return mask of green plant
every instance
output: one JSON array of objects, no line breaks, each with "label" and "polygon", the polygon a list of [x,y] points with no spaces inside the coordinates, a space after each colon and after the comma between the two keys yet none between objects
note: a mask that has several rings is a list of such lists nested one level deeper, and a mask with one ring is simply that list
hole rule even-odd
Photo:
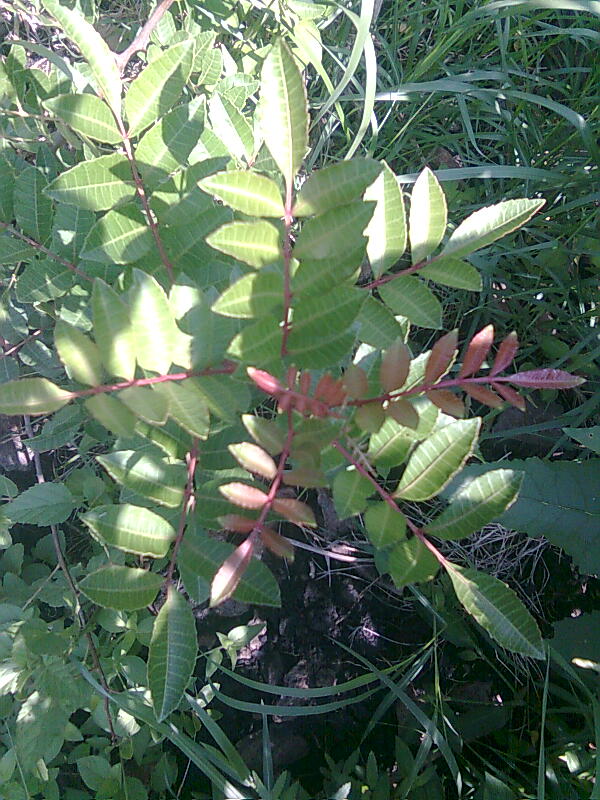
[{"label": "green plant", "polygon": [[[516,499],[521,478],[513,469],[498,469],[474,480],[422,529],[402,505],[435,499],[476,450],[480,419],[467,417],[459,392],[489,407],[524,403],[517,388],[569,389],[583,381],[558,369],[532,369],[505,375],[519,347],[515,334],[505,337],[483,376],[495,335],[490,325],[468,339],[461,359],[455,330],[427,346],[413,329],[440,330],[443,306],[431,285],[478,292],[480,275],[467,256],[526,225],[544,200],[513,199],[476,211],[447,234],[446,198],[432,171],[424,169],[413,187],[408,221],[396,176],[386,163],[363,157],[340,162],[305,175],[301,170],[309,143],[305,86],[296,60],[281,39],[254,56],[249,47],[215,49],[215,35],[190,13],[182,27],[155,26],[146,66],[127,84],[120,75],[140,41],[117,59],[84,15],[53,0],[44,0],[49,30],[78,46],[83,62],[36,45],[50,60],[49,74],[26,66],[24,44],[12,43],[4,64],[4,116],[11,143],[0,157],[4,284],[3,335],[8,344],[0,412],[14,414],[49,417],[30,442],[35,454],[69,445],[67,464],[47,464],[36,454],[37,484],[22,491],[4,481],[2,681],[6,703],[6,782],[13,794],[59,796],[59,779],[75,763],[86,787],[104,797],[143,796],[143,782],[123,766],[134,753],[140,766],[152,738],[168,737],[226,796],[293,797],[301,791],[284,776],[275,791],[235,758],[235,749],[204,710],[213,690],[212,680],[186,696],[199,657],[192,604],[217,604],[232,596],[253,604],[278,605],[280,589],[264,561],[253,557],[261,547],[292,560],[294,539],[280,522],[307,528],[316,525],[308,494],[315,488],[329,487],[340,519],[363,513],[376,564],[399,587],[431,580],[444,568],[463,607],[503,646],[536,659],[545,657],[537,624],[507,586],[490,576],[447,561],[434,539],[462,538],[503,513]],[[16,523],[51,528],[30,558],[9,533]],[[73,560],[66,553],[70,531],[82,522],[90,535],[84,556]],[[154,791],[172,792],[174,767],[165,753]],[[200,746],[192,739],[202,723],[218,747]],[[221,645],[231,654],[252,630]],[[79,726],[69,718],[82,708],[90,716]],[[236,545],[208,531],[231,531]],[[120,762],[107,757],[118,740]],[[206,677],[212,679],[218,662],[212,657]],[[80,743],[60,753],[64,741]]]}]

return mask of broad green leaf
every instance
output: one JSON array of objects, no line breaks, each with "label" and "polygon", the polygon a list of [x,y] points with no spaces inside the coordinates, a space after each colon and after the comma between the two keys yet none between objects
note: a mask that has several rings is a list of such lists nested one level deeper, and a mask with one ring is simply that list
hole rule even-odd
[{"label": "broad green leaf", "polygon": [[18,301],[26,303],[38,303],[64,296],[73,285],[73,272],[65,266],[53,260],[47,259],[39,260],[35,259],[28,264],[18,276],[16,291]]},{"label": "broad green leaf", "polygon": [[77,133],[104,143],[114,144],[121,141],[121,136],[109,107],[105,102],[95,95],[87,94],[64,94],[53,97],[43,102],[43,106],[53,115],[68,125]]},{"label": "broad green leaf", "polygon": [[97,461],[102,465],[115,481],[129,489],[161,505],[168,507],[176,507],[180,505],[183,498],[183,493],[187,478],[187,471],[184,465],[180,463],[172,463],[153,452],[138,452],[130,451],[118,451],[96,457]]},{"label": "broad green leaf", "polygon": [[365,191],[364,200],[376,202],[374,214],[364,233],[368,237],[367,252],[373,273],[376,278],[380,276],[401,258],[406,248],[406,240],[407,236],[405,210],[402,191],[393,172],[386,163],[382,161],[384,169],[374,182]]},{"label": "broad green leaf", "polygon": [[66,34],[76,45],[90,66],[95,81],[100,93],[117,116],[121,115],[121,77],[113,54],[104,40],[100,35],[78,10],[61,4],[60,0],[43,0],[44,7],[55,17]]},{"label": "broad green leaf", "polygon": [[294,296],[300,296],[304,299],[310,295],[320,295],[328,292],[344,283],[354,284],[360,273],[360,269],[364,256],[364,242],[361,237],[358,245],[353,251],[339,253],[335,258],[317,259],[303,259],[299,264],[292,260],[292,292]]},{"label": "broad green leaf", "polygon": [[175,530],[165,519],[149,509],[129,504],[95,506],[93,510],[81,515],[82,520],[96,539],[102,543],[137,555],[161,558],[167,554],[170,544],[175,537]]},{"label": "broad green leaf", "polygon": [[426,167],[421,173],[414,185],[411,196],[409,223],[409,230],[412,265],[421,262],[435,250],[441,241],[445,232],[447,220],[447,212],[445,196],[441,187],[432,171]]},{"label": "broad green leaf", "polygon": [[[201,603],[208,599],[210,592],[210,586],[216,572],[234,549],[233,545],[209,536],[194,524],[186,532],[178,557],[178,568],[181,575],[187,592],[196,603]],[[270,606],[279,607],[281,602],[279,586],[270,570],[258,559],[253,558],[233,594],[233,598],[241,602]],[[231,509],[230,505],[226,503],[227,509]]]},{"label": "broad green leaf", "polygon": [[136,416],[122,403],[114,396],[107,394],[98,394],[89,398],[85,402],[85,406],[91,415],[109,430],[119,436],[129,437],[133,435],[137,420]]},{"label": "broad green leaf", "polygon": [[284,42],[280,38],[272,48],[263,64],[261,78],[260,121],[262,135],[271,154],[283,176],[290,193],[296,176],[308,146],[308,112],[305,86],[300,72],[292,55]]},{"label": "broad green leaf", "polygon": [[121,298],[110,286],[100,279],[95,279],[92,294],[93,331],[95,341],[99,349],[105,368],[109,374],[127,380],[132,380],[135,373],[136,359],[131,321],[127,307]]},{"label": "broad green leaf", "polygon": [[247,171],[238,171],[220,172],[209,176],[200,181],[199,185],[202,190],[215,196],[231,207],[246,214],[261,217],[282,217],[284,213],[283,203],[280,191],[276,183],[268,177]]},{"label": "broad green leaf", "polygon": [[163,577],[143,569],[113,565],[97,569],[79,582],[79,588],[91,601],[103,607],[126,611],[133,611],[144,608],[153,602],[163,582]]},{"label": "broad green leaf", "polygon": [[383,300],[394,312],[407,318],[413,324],[425,328],[442,329],[442,308],[440,302],[433,293],[424,283],[414,276],[399,276],[379,287],[379,292]]},{"label": "broad green leaf", "polygon": [[177,708],[193,672],[198,652],[198,645],[195,618],[189,603],[178,590],[171,585],[168,590],[167,598],[154,622],[148,658],[148,683],[157,720],[161,721]]},{"label": "broad green leaf", "polygon": [[153,236],[141,212],[136,205],[130,204],[112,210],[100,217],[87,236],[80,258],[101,263],[113,264],[128,264],[138,260],[147,254],[154,244]]},{"label": "broad green leaf", "polygon": [[14,215],[13,195],[15,179],[15,176],[13,168],[7,159],[0,153],[0,221],[8,222],[13,219]]},{"label": "broad green leaf", "polygon": [[25,378],[25,379],[10,381],[0,384],[0,413],[8,415],[37,414],[51,413],[60,409],[72,399],[69,392],[63,390],[45,378]]},{"label": "broad green leaf", "polygon": [[369,539],[376,548],[386,548],[406,538],[406,518],[387,503],[383,502],[370,503],[364,516],[364,522]]},{"label": "broad green leaf", "polygon": [[274,456],[278,455],[284,448],[286,439],[286,435],[283,429],[277,425],[276,421],[268,419],[250,414],[243,414],[242,421],[246,429],[259,445],[264,448],[267,452]]},{"label": "broad green leaf", "polygon": [[447,570],[457,596],[467,612],[502,646],[511,651],[533,658],[544,659],[545,655],[540,631],[535,621],[514,592],[499,579],[473,569],[461,567],[455,564],[447,564]]},{"label": "broad green leaf", "polygon": [[130,137],[136,135],[170,110],[179,97],[189,77],[193,55],[193,40],[188,39],[169,48],[147,65],[131,84],[125,97],[125,112],[128,123],[128,133]]},{"label": "broad green leaf", "polygon": [[327,211],[349,203],[359,198],[378,176],[382,169],[381,164],[373,159],[365,158],[356,158],[351,160],[338,163],[312,173],[302,186],[293,209],[293,216],[307,216],[321,214]]},{"label": "broad green leaf", "polygon": [[162,374],[166,374],[173,362],[180,336],[180,332],[175,322],[172,310],[165,292],[152,275],[135,268],[133,272],[134,283],[130,290],[130,313],[133,343],[138,364],[143,368]]},{"label": "broad green leaf", "polygon": [[282,337],[282,331],[279,321],[270,315],[244,327],[240,333],[233,339],[227,353],[232,357],[239,360],[248,365],[261,364],[261,367],[273,369],[281,357],[280,353]]},{"label": "broad green leaf", "polygon": [[182,382],[165,382],[156,386],[155,390],[167,398],[169,406],[169,416],[191,435],[205,440],[208,436],[210,424],[208,406],[204,396],[197,386],[190,380]]},{"label": "broad green leaf", "polygon": [[205,115],[204,98],[200,96],[189,103],[178,106],[157,122],[141,139],[136,149],[135,155],[145,186],[152,188],[163,180],[170,174],[185,164],[203,129]]},{"label": "broad green leaf", "polygon": [[439,569],[438,561],[425,545],[418,538],[414,537],[397,543],[388,555],[387,568],[397,588],[413,583],[428,581],[435,577]]},{"label": "broad green leaf", "polygon": [[154,388],[150,386],[133,386],[123,390],[118,393],[118,399],[138,417],[150,424],[155,424],[162,425],[166,421],[169,411],[168,398],[161,393],[156,392]]},{"label": "broad green leaf", "polygon": [[367,498],[374,493],[374,488],[370,481],[354,468],[346,468],[335,476],[332,487],[335,510],[341,520],[363,512],[367,505]]},{"label": "broad green leaf", "polygon": [[212,130],[227,149],[230,155],[239,161],[243,159],[250,162],[254,153],[254,136],[252,127],[238,108],[225,98],[214,92],[209,103],[209,113]]},{"label": "broad green leaf", "polygon": [[20,494],[13,500],[1,508],[3,512],[12,522],[45,526],[62,523],[67,519],[76,507],[76,500],[64,484],[48,482],[34,485]]},{"label": "broad green leaf", "polygon": [[390,309],[379,300],[369,294],[363,304],[357,318],[357,323],[359,327],[359,340],[376,348],[386,348],[393,344],[398,338],[404,338],[404,328],[396,319]]},{"label": "broad green leaf", "polygon": [[126,158],[118,152],[82,162],[63,172],[48,185],[45,192],[49,197],[60,202],[78,206],[83,209],[94,211],[106,210],[125,200],[131,200],[135,195],[135,188],[132,178],[130,166]]},{"label": "broad green leaf", "polygon": [[60,319],[55,324],[54,335],[55,346],[59,356],[71,378],[82,383],[92,386],[101,385],[104,376],[100,355],[97,347],[94,342],[79,329]]},{"label": "broad green leaf", "polygon": [[219,418],[231,421],[237,421],[238,412],[247,410],[250,403],[250,394],[246,380],[239,380],[230,375],[210,375],[190,379],[186,382],[197,388],[203,395],[211,411]]},{"label": "broad green leaf", "polygon": [[48,183],[46,177],[35,166],[28,166],[17,175],[14,186],[14,211],[17,223],[22,231],[39,243],[45,243],[51,233],[53,208],[51,200],[43,193]]},{"label": "broad green leaf", "polygon": [[585,447],[591,450],[598,455],[600,455],[600,425],[596,425],[588,428],[578,428],[566,427],[562,429],[569,437]]},{"label": "broad green leaf", "polygon": [[283,277],[279,272],[263,270],[243,276],[224,291],[212,307],[213,311],[224,316],[239,318],[257,318],[272,315],[275,308],[283,304]]},{"label": "broad green leaf", "polygon": [[545,203],[544,199],[513,199],[478,210],[465,219],[455,230],[442,251],[442,256],[451,255],[455,258],[462,258],[475,250],[483,248],[500,238],[526,224]]},{"label": "broad green leaf", "polygon": [[516,500],[524,475],[511,469],[498,469],[487,472],[463,486],[449,498],[449,506],[426,527],[427,532],[441,539],[459,539],[465,537],[478,530],[501,515]]},{"label": "broad green leaf", "polygon": [[374,204],[361,201],[356,201],[345,206],[332,209],[319,216],[310,219],[304,224],[294,246],[294,257],[301,259],[320,259],[337,258],[367,243],[363,233],[371,218],[374,210]]},{"label": "broad green leaf", "polygon": [[481,276],[475,267],[470,263],[454,258],[444,258],[436,259],[419,270],[419,275],[424,278],[428,279],[440,284],[454,288],[472,291],[481,291],[482,285]]},{"label": "broad green leaf", "polygon": [[14,238],[8,232],[0,233],[0,264],[13,264],[25,260],[32,260],[38,255],[38,251],[31,245]]},{"label": "broad green leaf", "polygon": [[475,444],[479,431],[481,419],[475,418],[468,420],[460,420],[445,426],[430,436],[415,449],[410,458],[394,495],[407,500],[422,501],[435,496],[454,476],[470,455]]},{"label": "broad green leaf", "polygon": [[[152,194],[150,204],[160,223],[177,227],[188,226],[210,210],[214,210],[214,201],[198,187],[198,181],[222,167],[225,159],[207,159],[183,170],[162,181]],[[151,173],[151,178],[158,178],[158,173]]]},{"label": "broad green leaf", "polygon": [[77,760],[77,766],[83,782],[92,790],[100,790],[103,785],[105,780],[110,779],[111,773],[111,766],[108,760],[99,756],[85,756]]},{"label": "broad green leaf", "polygon": [[207,297],[203,296],[180,320],[180,327],[188,334],[192,336],[191,357],[193,369],[201,369],[221,362],[233,337],[240,328],[240,324],[237,320],[220,316],[212,311]]},{"label": "broad green leaf", "polygon": [[206,241],[210,246],[235,258],[253,267],[258,268],[280,261],[283,257],[281,237],[278,228],[268,222],[262,220],[250,222],[235,221],[222,226],[206,237]]}]

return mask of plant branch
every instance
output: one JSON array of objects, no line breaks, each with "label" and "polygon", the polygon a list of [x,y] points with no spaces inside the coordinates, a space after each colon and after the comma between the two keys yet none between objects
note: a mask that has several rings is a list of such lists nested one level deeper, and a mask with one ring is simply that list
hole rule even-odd
[{"label": "plant branch", "polygon": [[291,408],[287,410],[287,434],[285,443],[278,462],[276,475],[272,482],[267,494],[267,498],[256,521],[254,529],[250,535],[254,535],[262,528],[281,484],[286,462],[289,456],[294,435],[292,411]]},{"label": "plant branch", "polygon": [[40,243],[20,232],[7,223],[0,221],[0,230],[3,229],[10,235],[23,241],[43,253],[49,258],[61,264],[83,279],[91,282],[93,280],[87,274],[76,267],[76,265],[48,249]]},{"label": "plant branch", "polygon": [[173,0],[161,0],[150,17],[137,34],[131,44],[120,54],[115,54],[115,58],[117,65],[122,73],[133,55],[137,52],[147,48],[151,34],[158,24],[167,10],[172,5]]},{"label": "plant branch", "polygon": [[182,502],[182,508],[176,537],[166,577],[166,583],[167,587],[172,584],[175,565],[178,552],[184,536],[187,524],[187,516],[193,507],[194,501],[194,477],[195,471],[198,461],[198,439],[194,437],[191,450],[187,453],[187,479]]},{"label": "plant branch", "polygon": [[13,355],[29,342],[39,337],[42,333],[42,329],[36,329],[33,333],[26,337],[22,340],[16,344],[8,347],[8,349],[0,353],[0,359],[8,357]]}]

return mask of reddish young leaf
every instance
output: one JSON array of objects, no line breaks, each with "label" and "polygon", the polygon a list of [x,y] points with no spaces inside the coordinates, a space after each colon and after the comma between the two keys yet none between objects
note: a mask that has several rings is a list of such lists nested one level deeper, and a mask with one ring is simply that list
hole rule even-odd
[{"label": "reddish young leaf", "polygon": [[448,415],[459,418],[464,418],[465,407],[461,398],[449,390],[439,389],[426,392],[426,397],[435,405]]},{"label": "reddish young leaf", "polygon": [[494,362],[490,371],[490,376],[495,376],[508,367],[513,360],[519,347],[519,343],[517,335],[514,330],[503,340],[498,349]]},{"label": "reddish young leaf", "polygon": [[459,383],[459,386],[468,394],[476,400],[492,408],[498,408],[503,405],[503,401],[497,394],[483,386],[476,384],[467,383]]},{"label": "reddish young leaf", "polygon": [[406,381],[410,367],[411,358],[409,349],[401,339],[397,339],[388,349],[383,355],[380,368],[380,380],[383,391],[389,393],[402,387]]},{"label": "reddish young leaf", "polygon": [[313,513],[309,506],[293,498],[275,498],[272,504],[272,510],[276,513],[284,517],[289,521],[300,526],[304,525],[316,527],[316,521]]},{"label": "reddish young leaf", "polygon": [[284,390],[284,388],[277,378],[276,378],[266,371],[257,369],[252,367],[248,367],[246,372],[258,387],[268,394],[274,395],[276,396]]},{"label": "reddish young leaf", "polygon": [[357,399],[363,399],[368,393],[369,387],[367,375],[363,369],[351,363],[344,373],[342,381],[344,389],[350,397]]},{"label": "reddish young leaf", "polygon": [[362,430],[369,433],[377,433],[385,421],[385,412],[381,402],[372,402],[358,407],[354,416],[354,420],[357,426]]},{"label": "reddish young leaf", "polygon": [[419,417],[417,412],[412,404],[406,399],[401,397],[388,403],[386,410],[386,415],[392,418],[399,424],[412,429],[416,429],[419,423]]},{"label": "reddish young leaf", "polygon": [[251,533],[255,529],[257,521],[240,515],[233,514],[229,514],[218,517],[218,520],[223,529],[238,533],[247,534]]},{"label": "reddish young leaf", "polygon": [[234,457],[242,467],[250,472],[255,473],[269,480],[273,480],[277,474],[277,467],[274,460],[267,452],[257,445],[249,442],[241,442],[243,443],[229,445],[228,448]]},{"label": "reddish young leaf", "polygon": [[518,373],[509,377],[510,381],[513,385],[533,388],[546,389],[565,389],[574,388],[585,382],[585,379],[580,377],[558,369],[546,368]]},{"label": "reddish young leaf", "polygon": [[429,385],[433,384],[446,373],[452,364],[455,357],[458,338],[458,331],[455,329],[442,337],[435,343],[430,353],[427,363],[424,376],[425,383]]},{"label": "reddish young leaf", "polygon": [[526,409],[525,399],[520,395],[516,391],[506,384],[493,382],[491,387],[506,401],[524,413]]},{"label": "reddish young leaf", "polygon": [[239,482],[232,482],[232,483],[221,485],[219,490],[227,500],[234,504],[244,508],[255,509],[259,509],[263,507],[267,499],[267,495],[258,488]]},{"label": "reddish young leaf", "polygon": [[254,548],[255,541],[254,537],[250,536],[239,545],[224,562],[215,575],[212,582],[211,588],[210,607],[213,607],[223,602],[232,595],[249,565]]},{"label": "reddish young leaf", "polygon": [[271,552],[291,563],[294,561],[294,547],[288,540],[277,533],[270,528],[264,527],[261,531],[260,535],[263,543]]},{"label": "reddish young leaf", "polygon": [[493,325],[488,325],[476,334],[471,341],[467,349],[458,377],[467,377],[475,374],[480,368],[486,357],[493,342],[494,334],[494,330]]},{"label": "reddish young leaf", "polygon": [[302,394],[307,395],[310,391],[311,384],[312,380],[310,373],[305,371],[300,375],[299,384],[299,389]]},{"label": "reddish young leaf", "polygon": [[314,396],[317,399],[327,400],[335,382],[330,373],[327,373],[321,377],[318,382],[315,389]]}]

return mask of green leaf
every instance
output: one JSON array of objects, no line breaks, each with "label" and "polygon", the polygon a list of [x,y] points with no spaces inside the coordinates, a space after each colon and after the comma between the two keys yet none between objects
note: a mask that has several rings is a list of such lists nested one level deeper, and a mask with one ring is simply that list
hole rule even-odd
[{"label": "green leaf", "polygon": [[101,36],[81,14],[77,8],[74,9],[61,4],[60,0],[43,0],[43,5],[56,19],[66,34],[76,45],[90,66],[94,79],[100,93],[118,117],[121,111],[121,77],[114,56]]},{"label": "green leaf", "polygon": [[150,688],[155,715],[160,722],[177,708],[193,672],[198,652],[197,636],[195,618],[189,603],[173,586],[169,586],[167,598],[154,622],[148,658],[148,684]]},{"label": "green leaf", "polygon": [[181,334],[175,322],[172,310],[165,292],[155,279],[149,274],[138,269],[133,269],[134,283],[130,290],[130,313],[133,343],[138,364],[143,368],[162,374],[167,373],[173,361]]},{"label": "green leaf", "polygon": [[151,386],[133,386],[123,390],[118,393],[118,399],[138,417],[150,424],[156,424],[161,425],[165,423],[169,412],[168,400],[166,396],[158,392]]},{"label": "green leaf", "polygon": [[105,143],[114,144],[120,142],[122,138],[109,107],[105,102],[95,95],[87,94],[64,94],[56,96],[44,101],[43,105],[52,115],[68,125],[78,134]]},{"label": "green leaf", "polygon": [[455,258],[462,258],[472,252],[488,245],[507,234],[516,230],[528,222],[539,209],[545,204],[545,200],[513,199],[478,210],[465,219],[455,230],[442,251],[442,255],[451,255]]},{"label": "green leaf", "polygon": [[243,276],[224,291],[212,307],[215,312],[225,316],[237,318],[257,318],[272,315],[274,309],[282,305],[283,291],[283,277],[280,272],[264,270]]},{"label": "green leaf", "polygon": [[122,403],[114,396],[107,394],[98,394],[87,399],[84,404],[89,413],[105,427],[117,435],[127,437],[132,436],[134,432],[137,421],[136,416]]},{"label": "green leaf", "polygon": [[376,548],[386,548],[406,538],[406,518],[387,503],[383,502],[370,503],[364,517],[364,522],[369,539]]},{"label": "green leaf", "polygon": [[153,452],[144,453],[129,450],[114,452],[96,457],[97,461],[103,466],[113,479],[127,488],[161,505],[174,508],[181,504],[183,497],[183,492],[187,478],[187,471],[184,465],[180,463],[172,463]]},{"label": "green leaf", "polygon": [[308,118],[306,92],[302,77],[294,59],[284,42],[280,39],[272,48],[263,64],[261,78],[260,120],[262,135],[270,152],[285,180],[289,192],[291,193],[294,178],[301,164],[308,146]]},{"label": "green leaf", "polygon": [[103,607],[126,611],[133,611],[144,608],[153,602],[163,582],[163,577],[143,569],[112,565],[98,569],[87,576],[79,582],[79,588],[91,601]]},{"label": "green leaf", "polygon": [[137,555],[161,558],[167,554],[170,544],[175,537],[175,530],[165,519],[149,509],[129,504],[95,506],[93,510],[81,515],[82,520],[96,539],[102,543]]},{"label": "green leaf", "polygon": [[454,288],[470,291],[481,291],[482,287],[481,276],[475,267],[470,263],[453,258],[444,258],[436,259],[419,270],[419,275],[424,278],[428,279],[440,284]]},{"label": "green leaf", "polygon": [[40,170],[33,166],[28,166],[17,175],[14,185],[14,211],[17,223],[23,232],[38,242],[45,243],[51,233],[53,209],[51,200],[42,192],[47,186],[47,180]]},{"label": "green leaf", "polygon": [[147,254],[154,244],[153,236],[141,212],[136,205],[131,204],[112,210],[100,217],[87,236],[81,256],[82,259],[109,264],[128,264],[138,260]]},{"label": "green leaf", "polygon": [[111,775],[111,766],[108,760],[99,756],[85,756],[77,759],[77,766],[83,782],[92,790],[99,790],[102,786],[105,780],[109,779]]},{"label": "green leaf", "polygon": [[302,186],[293,209],[293,216],[307,216],[321,214],[327,211],[349,203],[359,198],[378,176],[382,169],[381,164],[373,159],[365,158],[356,158],[349,161],[343,161],[312,173]]},{"label": "green leaf", "polygon": [[344,283],[349,284],[354,284],[360,273],[360,269],[364,256],[364,241],[361,237],[358,246],[353,251],[339,253],[335,258],[317,259],[303,259],[297,266],[294,260],[292,264],[293,271],[292,280],[292,292],[294,296],[300,296],[304,299],[310,295],[320,295],[328,292]]},{"label": "green leaf", "polygon": [[173,172],[185,164],[204,127],[205,109],[203,96],[199,96],[189,103],[182,104],[174,109],[157,122],[141,139],[135,151],[136,160],[146,187],[152,188]]},{"label": "green leaf", "polygon": [[253,222],[235,221],[222,226],[206,237],[206,242],[212,247],[234,257],[243,262],[253,267],[258,268],[280,261],[283,257],[282,245],[279,230],[270,223],[262,220]]},{"label": "green leaf", "polygon": [[[201,603],[208,599],[210,592],[210,586],[217,571],[234,549],[233,545],[209,536],[196,525],[188,529],[182,543],[177,564],[187,592],[196,603]],[[281,603],[279,586],[270,570],[258,559],[253,558],[233,594],[233,598],[241,602],[268,606],[279,607]],[[226,503],[226,507],[230,510],[231,506]]]},{"label": "green leaf", "polygon": [[241,381],[230,375],[214,375],[193,378],[186,382],[197,388],[202,394],[211,411],[218,417],[230,421],[237,421],[238,412],[245,411],[250,405],[250,394],[246,381]]},{"label": "green leaf", "polygon": [[134,136],[168,112],[180,96],[190,74],[193,55],[193,40],[188,39],[169,48],[147,65],[131,84],[125,97],[125,111],[128,123],[128,133],[130,137]]},{"label": "green leaf", "polygon": [[363,304],[357,318],[359,329],[359,340],[378,349],[384,349],[390,346],[399,338],[404,338],[404,328],[395,318],[389,308],[370,294]]},{"label": "green leaf", "polygon": [[463,486],[449,498],[450,505],[425,528],[426,532],[443,539],[460,539],[478,530],[501,515],[516,500],[524,475],[511,469],[496,469],[484,474]]},{"label": "green leaf", "polygon": [[588,428],[576,428],[566,427],[562,429],[568,436],[580,444],[597,454],[600,455],[600,425],[596,425]]},{"label": "green leaf", "polygon": [[18,276],[17,283],[17,297],[20,302],[27,303],[37,303],[55,299],[66,294],[73,284],[73,273],[70,269],[55,261],[48,259],[39,260],[35,259],[30,262]]},{"label": "green leaf", "polygon": [[286,439],[286,435],[283,429],[277,425],[276,421],[249,414],[243,414],[242,419],[245,428],[255,441],[269,453],[274,456],[278,455],[284,448]]},{"label": "green leaf", "polygon": [[212,130],[227,149],[231,156],[240,161],[245,158],[247,162],[251,162],[255,147],[252,127],[238,108],[230,102],[227,98],[214,93],[210,99],[209,112]]},{"label": "green leaf", "polygon": [[2,507],[3,513],[14,522],[45,526],[62,523],[67,519],[76,507],[76,503],[74,497],[64,484],[56,483],[41,483],[33,486],[23,492],[16,498]]},{"label": "green leaf", "polygon": [[55,324],[54,337],[55,345],[59,356],[71,378],[84,384],[92,386],[101,385],[103,378],[103,372],[100,354],[94,342],[79,329],[60,319]]},{"label": "green leaf", "polygon": [[49,197],[60,202],[78,206],[83,209],[94,211],[106,210],[125,200],[131,200],[136,195],[128,160],[118,152],[103,156],[82,162],[63,172],[46,187],[45,192]]},{"label": "green leaf", "polygon": [[367,505],[367,498],[374,493],[373,485],[353,467],[348,467],[335,476],[332,487],[335,510],[341,520],[363,512]]},{"label": "green leaf", "polygon": [[280,353],[282,337],[282,330],[279,322],[273,316],[268,316],[244,327],[240,333],[233,339],[228,350],[228,355],[247,365],[261,364],[263,368],[273,369],[281,357]]},{"label": "green leaf", "polygon": [[14,190],[15,178],[14,170],[8,160],[0,153],[0,221],[8,222],[13,219],[14,215],[13,194]]},{"label": "green leaf", "polygon": [[268,177],[247,171],[241,171],[218,172],[198,182],[201,189],[217,197],[231,207],[246,214],[261,217],[282,217],[284,213],[283,203],[279,189],[276,183]]},{"label": "green leaf", "polygon": [[167,398],[169,406],[169,416],[191,435],[205,440],[208,436],[210,424],[208,404],[202,392],[190,379],[184,382],[167,382],[157,385],[154,389]]},{"label": "green leaf", "polygon": [[375,204],[356,201],[345,206],[332,209],[317,217],[311,218],[304,224],[294,246],[294,257],[301,259],[322,259],[337,258],[367,243],[363,233],[373,214]]},{"label": "green leaf", "polygon": [[409,540],[401,541],[396,544],[389,554],[387,564],[387,568],[397,588],[401,588],[409,584],[431,580],[437,574],[439,567],[438,561],[425,545],[418,538],[414,537]]},{"label": "green leaf", "polygon": [[364,233],[368,237],[367,252],[373,273],[376,278],[383,274],[401,258],[405,251],[407,234],[405,210],[402,191],[393,172],[383,161],[383,171],[364,193],[364,200],[376,202],[375,210],[370,222]]},{"label": "green leaf", "polygon": [[379,293],[386,304],[397,314],[404,316],[413,324],[425,328],[442,329],[442,308],[440,302],[429,288],[417,278],[412,276],[399,276],[379,287]]},{"label": "green leaf", "polygon": [[432,171],[426,167],[419,176],[412,190],[409,221],[409,230],[412,264],[422,261],[434,251],[441,241],[445,232],[447,220],[447,211],[445,197],[441,187]]},{"label": "green leaf", "polygon": [[109,375],[115,376],[131,381],[135,375],[136,359],[131,323],[128,309],[122,299],[110,286],[100,279],[95,279],[92,294],[93,329],[95,341],[98,347],[105,367]]},{"label": "green leaf", "polygon": [[446,567],[458,599],[470,615],[502,646],[509,650],[532,658],[541,659],[545,657],[541,635],[536,622],[514,592],[499,579],[473,569],[464,568],[447,562]]},{"label": "green leaf", "polygon": [[477,439],[481,422],[480,418],[461,420],[445,426],[431,435],[415,449],[411,456],[394,495],[407,500],[422,501],[435,496],[452,478],[470,455]]},{"label": "green leaf", "polygon": [[72,399],[69,392],[63,390],[45,378],[25,378],[25,379],[10,381],[0,384],[0,412],[7,415],[38,414],[51,413],[63,407]]}]

